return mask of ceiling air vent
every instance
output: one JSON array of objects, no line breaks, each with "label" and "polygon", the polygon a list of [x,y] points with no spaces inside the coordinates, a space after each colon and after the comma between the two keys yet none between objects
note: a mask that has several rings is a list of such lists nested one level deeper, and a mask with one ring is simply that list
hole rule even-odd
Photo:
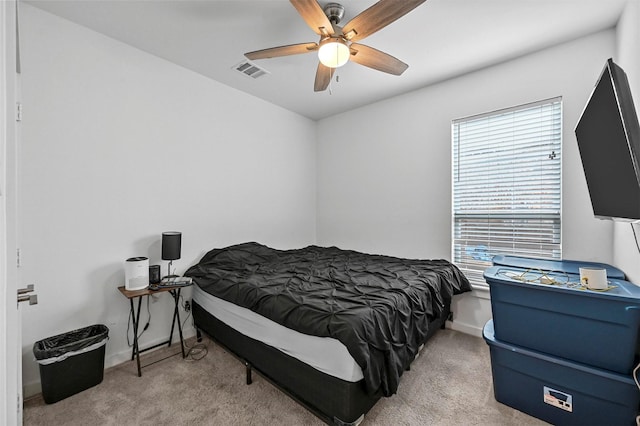
[{"label": "ceiling air vent", "polygon": [[234,66],[234,69],[239,72],[254,79],[267,75],[269,72],[263,68],[262,68],[247,60],[245,60]]}]

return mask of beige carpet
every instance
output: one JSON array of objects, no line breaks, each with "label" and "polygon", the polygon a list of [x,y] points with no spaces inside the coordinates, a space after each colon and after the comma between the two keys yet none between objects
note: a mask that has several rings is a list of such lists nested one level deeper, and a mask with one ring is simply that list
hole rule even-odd
[{"label": "beige carpet", "polygon": [[[142,369],[142,377],[137,378],[135,363],[130,362],[108,369],[101,384],[53,404],[46,405],[40,396],[25,401],[24,425],[323,425],[321,421],[254,372],[254,384],[245,385],[245,368],[237,359],[209,340],[204,340],[208,348],[208,355],[200,361],[188,361],[176,356]],[[411,369],[404,374],[397,394],[389,398],[382,398],[365,417],[362,425],[539,425],[545,423],[495,401],[493,394],[489,350],[483,339],[450,330],[440,330],[427,344]],[[151,357],[159,355],[155,353],[146,356]]]}]

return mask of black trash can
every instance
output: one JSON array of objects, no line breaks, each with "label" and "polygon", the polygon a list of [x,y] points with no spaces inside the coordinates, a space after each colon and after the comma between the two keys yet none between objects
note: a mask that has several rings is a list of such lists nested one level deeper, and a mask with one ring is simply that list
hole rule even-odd
[{"label": "black trash can", "polygon": [[42,388],[43,399],[48,404],[54,403],[98,384],[102,382],[104,373],[105,346],[108,339],[108,328],[104,325],[97,324],[40,340],[34,344],[33,351],[39,366]]}]

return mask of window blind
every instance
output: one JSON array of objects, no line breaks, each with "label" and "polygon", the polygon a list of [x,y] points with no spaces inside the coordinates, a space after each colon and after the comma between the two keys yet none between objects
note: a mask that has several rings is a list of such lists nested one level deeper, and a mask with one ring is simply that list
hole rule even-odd
[{"label": "window blind", "polygon": [[453,168],[453,260],[474,285],[487,286],[482,275],[496,254],[507,254],[530,257],[557,259],[561,258],[561,150],[562,128],[561,99],[557,98],[458,120],[452,122]]}]

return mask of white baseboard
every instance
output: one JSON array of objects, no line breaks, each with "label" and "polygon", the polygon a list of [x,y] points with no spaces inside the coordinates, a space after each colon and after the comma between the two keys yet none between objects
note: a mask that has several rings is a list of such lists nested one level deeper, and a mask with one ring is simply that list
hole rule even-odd
[{"label": "white baseboard", "polygon": [[454,320],[453,322],[449,321],[446,322],[446,328],[472,335],[478,337],[482,337],[483,333],[483,329],[473,325],[467,324]]},{"label": "white baseboard", "polygon": [[37,395],[41,393],[42,391],[41,384],[40,380],[35,382],[29,383],[27,384],[23,383],[23,398],[26,399]]}]

